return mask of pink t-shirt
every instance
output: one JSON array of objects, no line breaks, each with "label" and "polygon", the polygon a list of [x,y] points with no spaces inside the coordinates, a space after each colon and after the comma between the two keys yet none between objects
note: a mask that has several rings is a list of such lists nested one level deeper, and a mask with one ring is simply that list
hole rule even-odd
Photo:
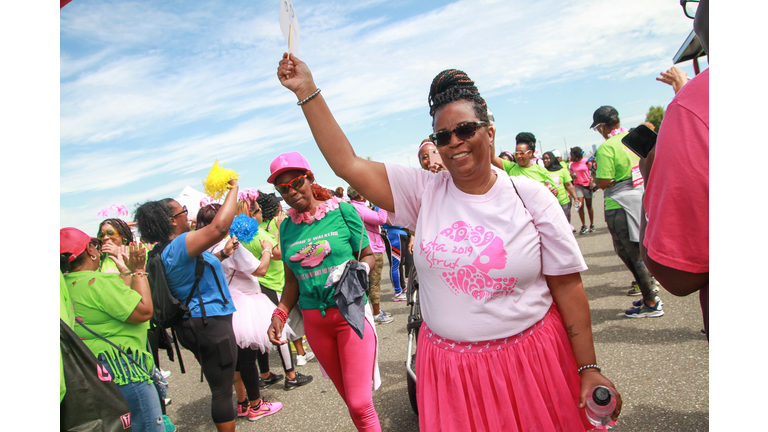
[{"label": "pink t-shirt", "polygon": [[393,195],[395,212],[389,214],[392,223],[415,231],[414,262],[419,275],[421,308],[424,320],[433,331],[443,337],[464,342],[499,339],[519,333],[543,318],[553,301],[544,275],[562,275],[585,271],[587,267],[568,223],[556,198],[540,183],[525,177],[513,177],[527,210],[517,194],[508,176],[501,170],[494,168],[499,178],[485,195],[467,195],[456,188],[447,170],[435,174],[419,169],[387,164],[386,168]]},{"label": "pink t-shirt", "polygon": [[646,186],[644,205],[647,221],[644,243],[650,258],[663,265],[687,272],[703,273],[709,270],[709,68],[688,82],[676,95],[667,108],[657,138],[655,159]]},{"label": "pink t-shirt", "polygon": [[571,162],[569,167],[571,172],[575,174],[574,185],[585,187],[589,187],[591,183],[591,180],[589,168],[586,163],[586,160],[583,158],[577,162]]},{"label": "pink t-shirt", "polygon": [[386,223],[387,219],[387,212],[380,208],[378,212],[368,208],[365,202],[350,200],[350,204],[354,206],[364,223],[367,232],[370,245],[373,253],[381,253],[386,252],[386,247],[381,236],[380,225]]}]

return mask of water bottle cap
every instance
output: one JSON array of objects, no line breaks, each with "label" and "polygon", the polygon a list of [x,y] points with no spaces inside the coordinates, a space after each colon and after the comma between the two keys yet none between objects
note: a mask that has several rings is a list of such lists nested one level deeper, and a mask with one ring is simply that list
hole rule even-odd
[{"label": "water bottle cap", "polygon": [[595,403],[599,406],[607,406],[611,402],[612,396],[611,391],[607,388],[602,386],[598,386],[595,390],[592,397]]}]

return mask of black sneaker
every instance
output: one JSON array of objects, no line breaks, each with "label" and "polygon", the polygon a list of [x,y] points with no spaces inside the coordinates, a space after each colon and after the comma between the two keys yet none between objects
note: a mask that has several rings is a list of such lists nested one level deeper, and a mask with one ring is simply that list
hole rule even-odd
[{"label": "black sneaker", "polygon": [[265,379],[260,376],[259,375],[258,382],[259,386],[261,389],[266,388],[271,385],[279,381],[284,378],[284,375],[279,374],[275,374],[271,372],[270,373],[269,377]]},{"label": "black sneaker", "polygon": [[579,232],[580,236],[581,235],[585,234],[588,230],[587,226],[583,225],[582,226]]},{"label": "black sneaker", "polygon": [[595,230],[595,229],[594,225],[590,225],[589,230],[588,228],[588,232],[594,232]]},{"label": "black sneaker", "polygon": [[289,380],[286,376],[284,386],[284,390],[291,390],[296,388],[310,383],[314,378],[310,375],[303,375],[296,371],[294,380]]}]

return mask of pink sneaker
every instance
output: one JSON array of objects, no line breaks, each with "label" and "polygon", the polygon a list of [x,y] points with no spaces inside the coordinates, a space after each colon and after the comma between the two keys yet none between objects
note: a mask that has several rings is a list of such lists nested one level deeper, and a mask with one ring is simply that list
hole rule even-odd
[{"label": "pink sneaker", "polygon": [[249,402],[247,399],[246,401],[242,403],[238,402],[237,411],[237,416],[240,417],[244,417],[248,415],[249,409]]},{"label": "pink sneaker", "polygon": [[316,245],[314,244],[310,244],[302,248],[292,256],[290,257],[290,261],[292,262],[296,262],[301,261],[309,256],[310,253],[315,249]]},{"label": "pink sneaker", "polygon": [[270,403],[262,400],[261,406],[255,411],[252,406],[248,408],[248,417],[249,421],[255,421],[259,419],[273,414],[281,410],[283,405],[279,402]]},{"label": "pink sneaker", "polygon": [[313,249],[309,251],[306,258],[301,262],[301,267],[305,269],[317,267],[321,264],[325,257],[331,254],[331,248],[329,242],[325,240],[321,240],[312,245]]}]

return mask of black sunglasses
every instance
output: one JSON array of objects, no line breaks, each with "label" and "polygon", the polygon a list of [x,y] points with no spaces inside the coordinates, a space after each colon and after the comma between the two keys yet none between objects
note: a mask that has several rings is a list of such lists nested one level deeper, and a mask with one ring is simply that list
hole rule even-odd
[{"label": "black sunglasses", "polygon": [[684,11],[685,15],[689,18],[694,19],[699,4],[699,0],[681,0],[680,3]]},{"label": "black sunglasses", "polygon": [[430,140],[434,143],[436,147],[441,147],[449,144],[453,133],[455,133],[457,137],[462,140],[467,140],[474,136],[477,128],[488,125],[487,123],[479,121],[473,121],[460,124],[454,130],[442,130],[434,133],[429,136]]},{"label": "black sunglasses", "polygon": [[186,205],[184,205],[183,208],[183,210],[178,213],[171,216],[171,218],[174,218],[180,215],[188,212]]}]

